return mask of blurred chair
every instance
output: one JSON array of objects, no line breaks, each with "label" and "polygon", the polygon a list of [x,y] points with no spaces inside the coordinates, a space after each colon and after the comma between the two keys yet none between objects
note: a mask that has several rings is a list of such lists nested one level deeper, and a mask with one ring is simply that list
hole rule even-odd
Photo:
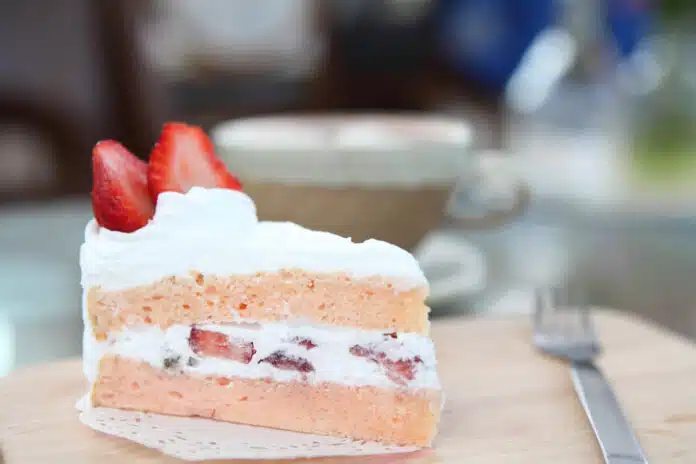
[{"label": "blurred chair", "polygon": [[84,152],[86,148],[83,142],[79,124],[65,112],[58,108],[25,98],[20,98],[10,95],[0,95],[0,201],[18,199],[31,199],[59,194],[80,192],[85,186],[85,180],[89,181],[89,170],[85,171],[84,160],[90,160]]},{"label": "blurred chair", "polygon": [[51,2],[29,0],[22,2],[3,2],[0,8],[0,151],[0,201],[46,198],[89,191],[90,181],[90,148],[99,138],[118,138],[138,154],[146,154],[156,134],[158,105],[154,85],[140,56],[140,45],[137,39],[137,20],[148,3],[126,1],[95,2],[87,0],[59,0]]}]

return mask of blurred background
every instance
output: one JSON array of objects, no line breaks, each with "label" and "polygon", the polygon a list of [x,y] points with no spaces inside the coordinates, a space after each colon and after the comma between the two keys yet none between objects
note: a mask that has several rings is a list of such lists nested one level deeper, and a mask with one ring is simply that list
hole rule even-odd
[{"label": "blurred background", "polygon": [[[434,286],[446,281],[432,302],[434,318],[456,313],[524,313],[531,309],[531,288],[570,281],[582,287],[586,303],[632,311],[689,337],[696,338],[696,85],[696,4],[690,1],[606,0],[229,0],[111,0],[28,0],[0,3],[0,375],[27,364],[80,354],[81,332],[78,251],[91,210],[91,148],[98,139],[115,138],[145,159],[165,120],[181,120],[213,130],[224,121],[254,116],[341,113],[414,113],[420,117],[440,116],[465,122],[473,137],[450,150],[460,161],[473,160],[480,177],[465,168],[442,185],[424,187],[418,182],[423,164],[445,163],[442,157],[425,153],[415,165],[392,155],[389,162],[410,179],[408,199],[383,196],[387,211],[399,201],[419,202],[420,208],[395,212],[409,218],[399,228],[415,230],[406,245],[419,256]],[[517,214],[483,227],[463,220],[480,201],[505,203],[515,182],[525,184],[530,194]],[[348,207],[340,213],[347,223],[374,223],[374,235],[384,239],[376,213]],[[368,189],[351,183],[350,190],[367,202],[393,188],[393,181],[374,178]],[[267,185],[286,174],[278,169],[263,178]],[[298,155],[279,148],[276,159]],[[322,179],[306,177],[305,184],[322,184]],[[354,163],[358,174],[371,165]],[[346,186],[332,185],[333,191],[344,192]],[[232,150],[227,161],[235,170]]]}]

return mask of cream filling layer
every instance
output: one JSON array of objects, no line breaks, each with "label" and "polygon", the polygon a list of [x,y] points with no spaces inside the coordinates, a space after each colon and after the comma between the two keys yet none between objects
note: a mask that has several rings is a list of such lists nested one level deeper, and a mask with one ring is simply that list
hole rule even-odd
[{"label": "cream filling layer", "polygon": [[[201,330],[224,333],[231,338],[253,343],[255,352],[249,363],[196,354],[189,343],[191,326],[177,325],[164,330],[151,326],[144,326],[137,329],[128,329],[113,335],[104,342],[97,342],[87,330],[85,334],[84,359],[85,374],[92,383],[96,379],[99,359],[107,354],[114,354],[126,358],[139,360],[174,374],[253,378],[270,378],[277,381],[306,381],[312,383],[331,382],[354,386],[368,385],[387,388],[426,389],[440,389],[436,368],[435,350],[430,338],[418,334],[408,333],[394,335],[381,332],[336,327],[263,323],[259,324],[196,325]],[[278,352],[291,357],[306,360],[314,369],[310,372],[282,369],[262,360]],[[403,361],[408,364],[408,375],[395,382],[394,375],[384,363],[364,356],[357,356],[350,351],[355,346],[363,347],[381,356],[381,360],[393,366],[395,362]],[[310,340],[315,346],[310,349],[297,342],[298,338]]]}]

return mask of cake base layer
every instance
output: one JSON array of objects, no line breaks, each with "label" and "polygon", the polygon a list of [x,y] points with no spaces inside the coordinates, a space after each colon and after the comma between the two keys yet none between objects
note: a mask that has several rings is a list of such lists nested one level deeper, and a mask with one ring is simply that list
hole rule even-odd
[{"label": "cake base layer", "polygon": [[256,379],[213,377],[200,378],[183,375],[171,375],[140,361],[108,355],[101,360],[98,377],[92,388],[92,406],[126,409],[181,416],[193,416],[323,435],[342,436],[357,439],[378,441],[395,444],[429,446],[435,434],[441,406],[441,392],[433,390],[420,390],[416,392],[405,392],[368,386],[353,387],[330,383],[312,384],[297,382],[276,382],[269,379]]},{"label": "cake base layer", "polygon": [[365,329],[427,334],[429,326],[428,317],[429,308],[423,303],[428,291],[424,287],[398,292],[391,283],[380,278],[353,279],[344,273],[321,274],[295,270],[276,273],[261,273],[250,276],[207,276],[195,272],[189,277],[170,277],[152,284],[119,291],[108,291],[98,287],[89,287],[86,297],[87,313],[97,339],[105,339],[108,332],[119,331],[122,327],[153,324],[163,328],[176,324],[190,325],[195,324],[237,322],[246,320],[259,321],[282,321],[296,319],[308,319],[318,323]]}]

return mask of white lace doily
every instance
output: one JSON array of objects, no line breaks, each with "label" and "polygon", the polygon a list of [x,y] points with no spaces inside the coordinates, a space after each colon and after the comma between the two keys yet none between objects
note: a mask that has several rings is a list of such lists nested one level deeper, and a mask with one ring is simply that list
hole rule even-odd
[{"label": "white lace doily", "polygon": [[115,409],[90,407],[87,398],[83,396],[76,405],[80,411],[80,421],[94,430],[127,439],[171,456],[190,461],[213,459],[281,459],[336,456],[358,456],[417,451],[418,447],[390,446],[377,443],[291,432],[197,418],[186,418]]}]

